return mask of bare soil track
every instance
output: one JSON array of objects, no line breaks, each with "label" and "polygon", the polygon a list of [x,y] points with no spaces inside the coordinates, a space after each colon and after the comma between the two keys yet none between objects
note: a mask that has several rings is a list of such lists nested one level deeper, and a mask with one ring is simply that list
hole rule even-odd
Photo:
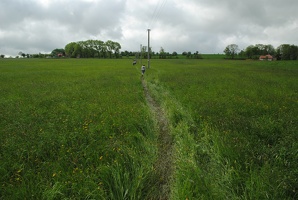
[{"label": "bare soil track", "polygon": [[170,185],[173,169],[172,161],[173,149],[173,140],[169,130],[168,121],[164,112],[160,105],[154,100],[150,94],[147,86],[143,78],[142,83],[147,102],[151,109],[156,119],[158,127],[158,157],[154,167],[156,174],[155,186],[157,191],[157,195],[156,199],[165,200],[169,199],[170,193]]}]

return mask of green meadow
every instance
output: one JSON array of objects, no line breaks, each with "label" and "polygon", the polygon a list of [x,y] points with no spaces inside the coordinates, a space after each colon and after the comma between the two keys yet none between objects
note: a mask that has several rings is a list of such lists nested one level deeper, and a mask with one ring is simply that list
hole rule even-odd
[{"label": "green meadow", "polygon": [[292,62],[231,61],[227,60],[179,60],[177,61],[160,61],[156,63],[156,67],[150,71],[147,79],[152,92],[164,107],[171,122],[172,132],[175,142],[175,162],[176,168],[172,190],[172,199],[298,199],[298,193],[298,131],[297,127],[298,117],[298,66],[296,61]]},{"label": "green meadow", "polygon": [[[140,64],[133,66],[130,59],[0,59],[0,199],[162,199],[158,191],[159,177],[155,167],[158,159],[158,131],[156,119],[146,99],[140,75]],[[144,79],[151,95],[160,105],[165,112],[169,122],[170,132],[173,139],[173,173],[171,177],[170,193],[165,199],[298,199],[298,129],[298,68],[297,61],[235,61],[212,58],[199,60],[189,59],[151,60],[151,68],[146,71]]]},{"label": "green meadow", "polygon": [[153,172],[152,165],[156,156],[154,123],[146,104],[138,72],[135,68],[131,68],[131,61],[91,60],[1,60],[0,75],[1,95],[0,99],[1,157],[0,167],[1,187],[0,193],[1,199],[135,199],[143,199],[151,190],[146,185],[150,176]]}]

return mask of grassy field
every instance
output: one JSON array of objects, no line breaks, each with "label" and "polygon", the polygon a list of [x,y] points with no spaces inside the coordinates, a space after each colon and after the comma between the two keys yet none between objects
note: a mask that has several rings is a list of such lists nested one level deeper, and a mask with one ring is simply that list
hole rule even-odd
[{"label": "grassy field", "polygon": [[[86,59],[36,59],[1,59],[0,67],[0,199],[156,199],[156,183],[158,178],[154,168],[157,157],[158,136],[155,119],[147,103],[141,82],[139,66],[133,67],[130,59],[110,60]],[[298,70],[297,62],[285,62],[236,61],[208,59],[198,60],[175,59],[171,60],[153,60],[144,77],[151,94],[167,114],[174,143],[174,171],[171,188],[171,199],[298,199],[298,137],[297,133],[298,99]]]},{"label": "grassy field", "polygon": [[172,126],[172,130],[176,143],[176,172],[172,192],[172,199],[298,199],[298,193],[298,137],[297,133],[298,111],[298,70],[297,62],[270,62],[248,61],[202,60],[195,61],[185,60],[177,61],[156,61],[153,66],[147,78],[151,89],[166,109]]},{"label": "grassy field", "polygon": [[154,172],[152,167],[156,154],[154,123],[145,101],[138,71],[131,67],[131,61],[93,60],[27,60],[1,60],[0,65],[0,178],[0,199],[140,199],[144,199],[150,192],[150,187],[146,184]]}]

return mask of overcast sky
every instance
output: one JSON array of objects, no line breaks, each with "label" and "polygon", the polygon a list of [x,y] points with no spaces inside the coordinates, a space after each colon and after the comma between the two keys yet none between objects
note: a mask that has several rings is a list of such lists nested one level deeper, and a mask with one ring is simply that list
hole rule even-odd
[{"label": "overcast sky", "polygon": [[48,53],[57,48],[64,48],[67,43],[93,39],[105,41],[112,40],[120,43],[122,47],[121,51],[138,51],[141,44],[147,47],[147,29],[150,28],[151,47],[153,51],[159,52],[161,47],[167,52],[199,51],[201,53],[223,53],[224,48],[230,44],[237,44],[241,50],[253,44],[272,44],[275,48],[281,44],[293,44],[298,45],[298,0],[0,0],[0,54],[16,56],[20,51],[27,53]]}]

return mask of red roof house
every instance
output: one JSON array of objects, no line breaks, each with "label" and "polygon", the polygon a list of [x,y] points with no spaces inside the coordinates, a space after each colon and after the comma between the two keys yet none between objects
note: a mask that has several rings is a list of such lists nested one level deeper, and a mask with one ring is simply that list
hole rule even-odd
[{"label": "red roof house", "polygon": [[259,60],[265,60],[272,61],[273,59],[273,55],[272,57],[269,53],[268,55],[261,55],[259,58]]}]

